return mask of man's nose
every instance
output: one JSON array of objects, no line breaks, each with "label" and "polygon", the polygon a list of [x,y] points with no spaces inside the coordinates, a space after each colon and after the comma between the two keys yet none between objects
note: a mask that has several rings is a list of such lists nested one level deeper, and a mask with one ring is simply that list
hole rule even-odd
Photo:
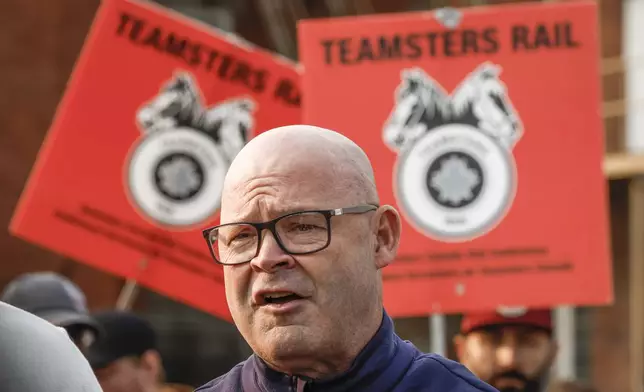
[{"label": "man's nose", "polygon": [[517,364],[517,351],[515,346],[511,345],[503,345],[497,348],[497,362],[499,366],[503,369],[515,368]]},{"label": "man's nose", "polygon": [[268,272],[270,273],[282,268],[293,268],[295,264],[293,257],[285,252],[279,245],[273,234],[267,230],[261,240],[261,246],[258,254],[250,263],[252,268],[258,271]]}]

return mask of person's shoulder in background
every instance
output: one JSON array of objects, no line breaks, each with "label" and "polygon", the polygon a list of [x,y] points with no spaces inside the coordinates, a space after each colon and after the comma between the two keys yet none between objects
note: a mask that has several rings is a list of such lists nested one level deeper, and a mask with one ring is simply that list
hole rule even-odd
[{"label": "person's shoulder in background", "polygon": [[[405,379],[403,383],[406,387],[400,390],[406,390],[434,392],[498,392],[496,389],[479,379],[464,366],[457,362],[445,358],[436,354],[426,354],[419,351],[406,375]],[[407,345],[412,343],[405,342]]]},{"label": "person's shoulder in background", "polygon": [[87,361],[64,330],[32,314],[5,303],[0,302],[0,370],[0,384],[3,392],[103,392]]}]

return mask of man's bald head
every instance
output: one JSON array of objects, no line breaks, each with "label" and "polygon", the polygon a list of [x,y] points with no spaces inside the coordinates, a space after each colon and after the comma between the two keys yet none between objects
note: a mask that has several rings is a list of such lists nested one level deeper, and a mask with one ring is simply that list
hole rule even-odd
[{"label": "man's bald head", "polygon": [[330,180],[334,182],[326,184],[326,188],[330,188],[350,194],[359,202],[379,204],[373,169],[368,157],[360,147],[348,138],[335,131],[308,125],[292,125],[277,128],[264,132],[253,139],[237,154],[228,171],[224,186],[224,200],[229,191],[236,188],[239,184],[269,173],[285,176],[298,172],[305,172],[310,179]]}]

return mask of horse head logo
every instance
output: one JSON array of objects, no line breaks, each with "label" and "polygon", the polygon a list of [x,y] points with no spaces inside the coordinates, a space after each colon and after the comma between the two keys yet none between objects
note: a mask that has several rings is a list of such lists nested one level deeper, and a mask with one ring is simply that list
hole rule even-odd
[{"label": "horse head logo", "polygon": [[517,114],[508,96],[506,87],[499,77],[501,70],[499,66],[489,63],[484,63],[468,76],[457,89],[452,98],[452,104],[454,115],[458,117],[469,117],[473,125],[486,133],[507,148],[511,148],[522,135],[522,126]]},{"label": "horse head logo", "polygon": [[147,133],[180,127],[190,125],[198,115],[201,104],[201,100],[199,92],[193,79],[186,73],[178,73],[176,77],[163,87],[158,95],[144,105],[137,113],[136,117],[137,123],[142,130]]},{"label": "horse head logo", "polygon": [[205,133],[209,135],[220,147],[230,163],[249,140],[251,131],[254,126],[254,120],[253,113],[255,109],[255,103],[251,99],[245,98],[236,98],[218,104],[204,111],[202,119],[202,127]]},{"label": "horse head logo", "polygon": [[136,119],[140,128],[147,133],[184,127],[205,133],[220,148],[230,164],[235,156],[248,141],[254,124],[253,115],[255,104],[250,98],[238,98],[218,103],[210,107],[204,107],[200,92],[193,78],[188,73],[182,72],[176,74],[174,78],[163,87],[158,95],[148,102],[137,112]]},{"label": "horse head logo", "polygon": [[395,152],[410,144],[429,129],[449,116],[449,104],[447,96],[438,83],[437,83],[420,69],[416,68],[408,70],[404,70],[401,75],[402,83],[395,92],[395,104],[384,128],[383,137],[387,146]]}]

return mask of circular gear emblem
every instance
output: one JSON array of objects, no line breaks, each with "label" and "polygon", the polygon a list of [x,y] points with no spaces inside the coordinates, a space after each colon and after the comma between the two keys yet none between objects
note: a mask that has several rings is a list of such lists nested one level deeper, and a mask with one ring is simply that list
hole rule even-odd
[{"label": "circular gear emblem", "polygon": [[395,170],[395,195],[404,215],[418,229],[429,237],[446,242],[457,242],[469,240],[485,234],[492,229],[501,221],[512,203],[516,189],[516,171],[513,155],[476,127],[462,124],[447,124],[432,129],[400,153]]},{"label": "circular gear emblem", "polygon": [[132,199],[140,210],[153,220],[169,226],[190,226],[201,223],[216,213],[220,206],[223,183],[228,166],[221,150],[207,135],[188,128],[179,128],[153,133],[147,136],[134,148],[127,170],[127,182]]},{"label": "circular gear emblem", "polygon": [[191,155],[181,152],[177,152],[163,157],[158,163],[154,169],[154,179],[157,190],[169,199],[176,202],[187,201],[191,199],[200,192],[204,184],[204,169],[200,162]]}]

